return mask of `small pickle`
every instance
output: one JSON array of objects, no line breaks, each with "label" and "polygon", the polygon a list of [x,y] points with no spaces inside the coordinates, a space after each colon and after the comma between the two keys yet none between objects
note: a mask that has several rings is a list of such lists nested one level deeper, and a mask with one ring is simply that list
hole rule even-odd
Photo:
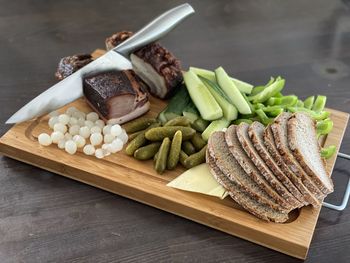
[{"label": "small pickle", "polygon": [[188,155],[182,150],[180,151],[179,160],[183,167],[184,166],[185,168],[185,161],[188,157]]},{"label": "small pickle", "polygon": [[335,145],[331,145],[329,146],[321,149],[321,157],[326,158],[324,159],[328,159],[330,158],[335,154],[336,150],[336,146]]},{"label": "small pickle", "polygon": [[159,149],[156,154],[155,154],[153,158],[153,159],[155,163],[157,159],[159,154]]},{"label": "small pickle", "polygon": [[151,118],[139,118],[137,119],[136,119],[123,125],[123,127],[127,133],[132,133],[143,130],[150,126],[152,124],[158,121],[155,120],[157,119]]},{"label": "small pickle", "polygon": [[147,130],[161,126],[160,125],[158,122],[151,124],[148,128],[140,132],[133,140],[129,142],[125,150],[126,154],[129,155],[133,155],[136,150],[141,147],[145,145],[147,141],[146,137],[145,139],[145,134]]},{"label": "small pickle", "polygon": [[318,95],[312,107],[312,110],[316,112],[320,112],[323,111],[326,104],[327,97],[325,96]]},{"label": "small pickle", "polygon": [[191,141],[197,151],[201,150],[207,143],[204,141],[201,135],[202,134],[197,133],[192,137]]},{"label": "small pickle", "polygon": [[189,119],[183,116],[180,116],[170,120],[163,125],[165,126],[188,126],[190,123]]},{"label": "small pickle", "polygon": [[210,122],[205,120],[201,118],[198,118],[198,119],[194,121],[191,125],[192,128],[196,130],[196,131],[201,133],[204,132],[204,131],[210,123]]},{"label": "small pickle", "polygon": [[207,146],[205,146],[198,152],[191,155],[186,158],[184,162],[187,169],[191,168],[205,162],[206,152]]},{"label": "small pickle", "polygon": [[188,155],[190,155],[196,152],[196,149],[194,145],[189,141],[183,141],[182,144],[182,150]]},{"label": "small pickle", "polygon": [[167,161],[167,169],[171,170],[175,168],[179,160],[180,150],[181,152],[182,137],[182,133],[181,131],[177,131],[174,136],[172,140],[168,158]]},{"label": "small pickle", "polygon": [[170,139],[167,137],[165,138],[164,138],[159,150],[159,153],[156,159],[154,167],[157,172],[157,173],[161,174],[165,171],[167,163],[168,155],[170,147],[170,143],[171,143]]},{"label": "small pickle", "polygon": [[307,98],[304,100],[304,107],[311,110],[314,104],[315,96],[311,96]]},{"label": "small pickle", "polygon": [[144,131],[140,131],[133,133],[129,135],[128,136],[129,141],[131,141],[137,137],[141,132],[142,132]]},{"label": "small pickle", "polygon": [[149,144],[138,149],[134,152],[134,157],[139,160],[148,160],[153,158],[158,151],[160,147],[161,143],[159,142],[156,142]]},{"label": "small pickle", "polygon": [[177,126],[168,126],[164,127],[158,127],[150,129],[145,133],[146,139],[152,141],[161,141],[168,136],[171,140],[172,139],[175,133],[179,130],[181,131],[183,136],[183,140],[187,140],[191,139],[194,135],[196,131],[193,129],[189,127]]}]

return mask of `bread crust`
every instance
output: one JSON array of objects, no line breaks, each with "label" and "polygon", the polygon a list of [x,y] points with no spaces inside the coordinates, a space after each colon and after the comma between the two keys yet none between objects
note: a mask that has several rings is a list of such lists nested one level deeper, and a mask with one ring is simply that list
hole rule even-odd
[{"label": "bread crust", "polygon": [[289,168],[287,164],[284,162],[282,157],[278,151],[275,144],[273,137],[272,131],[270,126],[266,126],[263,136],[265,145],[273,159],[281,169],[293,183],[299,190],[303,195],[304,200],[307,204],[311,204],[316,207],[320,206],[321,204],[320,200],[317,199],[306,187],[303,183],[301,179],[294,174]]},{"label": "bread crust", "polygon": [[[288,130],[288,138],[289,146],[294,156],[300,164],[304,171],[308,174],[311,179],[324,194],[328,194],[333,192],[334,188],[333,183],[326,171],[325,163],[322,159],[320,155],[320,147],[317,139],[316,126],[315,128],[316,123],[308,116],[302,113],[294,113],[288,120],[287,128]],[[313,154],[313,158],[318,158],[319,163],[322,165],[323,170],[322,172],[327,175],[327,183],[329,184],[328,188],[320,178],[321,175],[318,175],[316,171],[311,168],[308,164],[306,160],[307,156],[303,153],[301,147],[304,147],[298,141],[297,137],[298,127],[303,126],[301,125],[306,125],[307,129],[305,136],[308,134],[309,141],[317,150]],[[311,149],[311,145],[308,145],[308,148]]]},{"label": "bread crust", "polygon": [[303,169],[298,162],[291,151],[289,147],[288,143],[286,144],[285,140],[289,140],[286,138],[287,134],[287,122],[291,114],[286,112],[281,114],[276,118],[274,123],[270,125],[273,135],[274,140],[276,144],[276,147],[282,157],[284,162],[287,164],[291,171],[297,175],[301,179],[303,183],[316,198],[322,201],[325,196],[318,188]]},{"label": "bread crust", "polygon": [[237,137],[236,130],[236,125],[231,125],[227,130],[225,134],[225,139],[227,143],[232,154],[237,161],[246,173],[272,198],[276,201],[276,203],[280,205],[282,209],[289,212],[290,210],[287,203],[285,199],[280,196],[276,191],[266,180],[261,174],[249,158],[243,149]]},{"label": "bread crust", "polygon": [[290,193],[294,197],[293,204],[297,207],[301,207],[308,204],[304,199],[303,196],[293,183],[290,180],[282,171],[269,153],[265,146],[263,142],[263,133],[265,128],[260,122],[255,122],[249,126],[248,131],[248,135],[254,148],[256,152],[260,158],[259,162],[262,162],[260,170],[266,169],[275,175],[277,180],[279,180]]},{"label": "bread crust", "polygon": [[209,166],[210,171],[214,177],[218,182],[220,184],[227,190],[231,198],[237,203],[243,207],[246,211],[263,220],[268,221],[279,223],[282,223],[288,220],[288,214],[283,213],[276,211],[269,207],[260,204],[256,202],[257,201],[243,191],[240,186],[229,180],[215,164],[215,160],[211,159],[210,155],[211,154],[207,153],[206,160]]}]

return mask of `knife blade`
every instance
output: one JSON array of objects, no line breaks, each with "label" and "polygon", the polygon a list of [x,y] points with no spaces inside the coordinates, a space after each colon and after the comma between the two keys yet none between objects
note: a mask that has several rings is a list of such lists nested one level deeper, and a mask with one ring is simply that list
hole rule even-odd
[{"label": "knife blade", "polygon": [[102,71],[110,70],[114,69],[118,70],[131,69],[132,65],[126,57],[132,52],[142,47],[159,39],[168,33],[178,24],[187,17],[195,12],[190,5],[186,3],[169,10],[152,21],[128,39],[112,50],[82,68],[45,91],[36,97],[11,116],[5,123],[8,124],[23,122],[42,115],[59,108],[83,96],[83,85],[82,80],[84,75]]}]

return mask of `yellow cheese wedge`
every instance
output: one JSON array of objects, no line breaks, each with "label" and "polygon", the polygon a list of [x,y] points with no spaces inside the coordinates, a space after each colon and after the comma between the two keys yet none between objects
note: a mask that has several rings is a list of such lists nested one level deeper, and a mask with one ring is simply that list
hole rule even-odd
[{"label": "yellow cheese wedge", "polygon": [[167,186],[187,191],[195,192],[217,197],[224,199],[228,194],[226,190],[219,184],[217,182],[210,172],[208,165],[205,162],[188,170],[167,184]]}]

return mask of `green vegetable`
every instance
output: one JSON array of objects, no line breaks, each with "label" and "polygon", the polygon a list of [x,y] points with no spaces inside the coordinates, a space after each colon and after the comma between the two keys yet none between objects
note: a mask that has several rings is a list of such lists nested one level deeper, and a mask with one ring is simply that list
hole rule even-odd
[{"label": "green vegetable", "polygon": [[315,112],[311,110],[305,108],[299,107],[287,107],[288,111],[293,112],[303,112],[307,113],[310,117],[317,121],[323,120],[329,117],[330,116],[330,112],[327,111]]},{"label": "green vegetable", "polygon": [[320,121],[317,122],[316,127],[317,132],[317,136],[325,135],[329,133],[330,133],[333,128],[333,121],[328,118],[327,119]]},{"label": "green vegetable", "polygon": [[230,100],[240,113],[245,114],[250,114],[251,110],[248,104],[245,100],[241,93],[233,82],[232,82],[227,74],[222,67],[218,67],[215,71],[218,83],[222,89],[229,98]]},{"label": "green vegetable", "polygon": [[189,119],[187,117],[183,116],[179,116],[175,118],[170,120],[164,124],[164,127],[169,126],[188,126],[190,123]]},{"label": "green vegetable", "polygon": [[255,111],[259,118],[261,123],[264,123],[262,124],[267,125],[273,122],[274,120],[273,118],[269,118],[262,109],[259,109]]},{"label": "green vegetable", "polygon": [[277,116],[283,112],[284,112],[284,107],[278,106],[268,106],[270,107],[265,107],[261,109],[267,114],[272,117],[276,117]]},{"label": "green vegetable", "polygon": [[253,88],[251,93],[250,96],[252,96],[256,95],[261,92],[265,89],[265,86],[257,86]]},{"label": "green vegetable", "polygon": [[131,141],[135,138],[142,132],[144,131],[139,131],[134,133],[133,133],[129,135],[128,136],[129,141]]},{"label": "green vegetable", "polygon": [[311,96],[307,98],[304,100],[304,107],[308,109],[311,109],[313,106],[315,98],[315,96]]},{"label": "green vegetable", "polygon": [[182,135],[181,131],[177,131],[175,134],[171,143],[169,154],[167,161],[167,169],[171,170],[175,168],[179,160],[179,157],[181,149],[182,139]]},{"label": "green vegetable", "polygon": [[[219,105],[203,83],[195,73],[191,71],[183,73],[184,80],[189,93],[191,98],[193,102],[196,106],[202,118],[206,120],[213,120],[223,117],[223,112]],[[182,114],[182,109],[181,112]]]},{"label": "green vegetable", "polygon": [[[203,77],[210,80],[210,81],[215,82],[217,81],[215,74],[213,71],[203,69],[194,67],[190,67],[191,72],[192,71],[199,76]],[[254,86],[250,84],[234,78],[231,78],[232,81],[240,91],[244,93],[249,94],[252,92],[253,87]]]},{"label": "green vegetable", "polygon": [[199,118],[200,115],[196,107],[192,101],[191,100],[185,108],[184,108],[183,112],[183,116],[184,116],[189,119],[191,123],[192,123]]},{"label": "green vegetable", "polygon": [[251,124],[254,122],[250,119],[238,119],[234,121],[233,120],[233,124],[238,125],[243,122],[246,123]]},{"label": "green vegetable", "polygon": [[237,118],[238,112],[236,108],[229,102],[229,98],[226,95],[216,83],[212,82],[209,80],[202,77],[200,77],[200,78],[204,84],[205,84],[209,91],[213,96],[221,108],[223,113],[223,117],[228,120],[233,120]]},{"label": "green vegetable", "polygon": [[185,167],[185,161],[188,157],[188,156],[185,152],[181,150],[180,152],[179,159],[180,163]]},{"label": "green vegetable", "polygon": [[182,132],[183,140],[188,140],[192,138],[196,132],[195,130],[189,127],[177,126],[167,126],[165,127],[158,127],[150,129],[145,133],[145,137],[147,140],[154,141],[161,141],[165,138],[168,137],[172,139],[175,133],[179,130]]},{"label": "green vegetable", "polygon": [[170,147],[170,140],[167,136],[166,138],[164,138],[160,147],[157,158],[156,159],[154,167],[157,172],[157,173],[161,174],[165,171],[167,163],[168,155]]},{"label": "green vegetable", "polygon": [[182,144],[182,150],[188,155],[190,155],[196,152],[196,149],[194,145],[189,141],[183,141]]},{"label": "green vegetable", "polygon": [[198,132],[202,133],[207,128],[210,123],[210,122],[205,120],[201,118],[199,118],[191,124],[191,127],[197,131]]},{"label": "green vegetable", "polygon": [[192,137],[191,141],[197,151],[201,150],[207,143],[204,141],[201,135],[202,134],[197,133]]},{"label": "green vegetable", "polygon": [[326,96],[318,95],[313,105],[312,110],[316,112],[320,112],[323,111],[324,108],[326,103],[327,98]]},{"label": "green vegetable", "polygon": [[150,126],[152,124],[156,122],[156,119],[152,118],[138,118],[134,120],[127,123],[123,125],[123,127],[127,133],[133,133],[138,131],[143,130]]},{"label": "green vegetable", "polygon": [[166,119],[165,113],[167,109],[167,106],[163,111],[158,114],[157,119],[161,124],[163,124],[167,122],[167,117]]},{"label": "green vegetable", "polygon": [[159,142],[155,142],[139,148],[134,152],[134,157],[139,160],[148,160],[153,158],[158,151],[160,147],[161,143]]},{"label": "green vegetable", "polygon": [[288,95],[290,96],[276,97],[272,97],[267,100],[267,105],[271,106],[280,105],[289,106],[293,106],[297,103],[298,99],[298,97],[294,95]]},{"label": "green vegetable", "polygon": [[212,133],[216,131],[220,131],[229,126],[230,123],[231,122],[223,118],[221,118],[221,119],[213,121],[205,130],[202,134],[202,138],[206,141],[208,141],[209,138]]},{"label": "green vegetable", "polygon": [[336,146],[332,145],[329,146],[325,148],[322,148],[320,154],[321,152],[321,157],[326,158],[324,159],[328,159],[330,158],[335,154],[336,150]]},{"label": "green vegetable", "polygon": [[164,113],[164,115],[168,121],[176,117],[181,116],[182,116],[184,110],[191,100],[191,99],[185,86],[183,85],[182,85],[175,94],[170,100],[166,109]]},{"label": "green vegetable", "polygon": [[304,102],[302,100],[298,100],[295,106],[296,107],[303,108],[304,106]]},{"label": "green vegetable", "polygon": [[259,93],[253,96],[250,96],[249,99],[251,101],[254,103],[260,103],[264,102],[274,95],[279,92],[283,89],[285,84],[285,80],[283,79],[279,79],[281,80],[276,79],[276,81],[269,85]]},{"label": "green vegetable", "polygon": [[153,123],[146,129],[140,132],[133,140],[129,142],[125,150],[126,154],[129,155],[133,155],[135,151],[139,148],[143,146],[147,143],[147,140],[145,136],[145,133],[149,130],[160,126],[160,124],[158,123]]},{"label": "green vegetable", "polygon": [[200,151],[189,156],[185,159],[184,163],[186,168],[188,169],[198,165],[205,162],[205,160],[207,145],[200,150]]}]

